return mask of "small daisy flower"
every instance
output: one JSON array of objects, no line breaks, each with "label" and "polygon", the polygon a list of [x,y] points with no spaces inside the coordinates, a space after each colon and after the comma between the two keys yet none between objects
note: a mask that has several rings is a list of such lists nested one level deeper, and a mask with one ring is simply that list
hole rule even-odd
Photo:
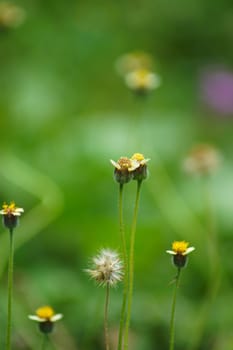
[{"label": "small daisy flower", "polygon": [[114,160],[110,160],[111,164],[115,167],[114,176],[116,181],[121,184],[124,184],[128,182],[132,179],[133,175],[133,171],[140,166],[140,164],[134,160],[130,159],[126,157],[121,157],[116,163]]},{"label": "small daisy flower", "polygon": [[137,69],[125,75],[125,82],[128,87],[134,91],[140,94],[144,94],[151,91],[152,90],[159,87],[161,83],[161,80],[159,76],[151,71],[147,69]]},{"label": "small daisy flower", "polygon": [[36,310],[36,314],[34,315],[29,315],[28,318],[39,323],[39,328],[42,333],[48,333],[52,332],[54,324],[54,322],[55,322],[61,319],[64,316],[61,314],[55,314],[55,313],[52,307],[48,306],[42,306]]},{"label": "small daisy flower", "polygon": [[187,262],[187,255],[196,249],[193,247],[188,247],[189,245],[189,243],[185,241],[174,241],[172,245],[172,250],[166,250],[167,253],[173,255],[173,262],[176,267],[181,268],[185,266]]},{"label": "small daisy flower", "polygon": [[85,270],[98,284],[103,285],[115,286],[116,284],[122,280],[123,276],[123,265],[119,257],[118,253],[109,249],[102,249],[99,254],[92,259],[93,263],[93,268],[91,269],[87,269]]},{"label": "small daisy flower", "polygon": [[135,153],[131,158],[131,160],[137,164],[138,164],[138,166],[133,172],[133,179],[136,180],[141,181],[147,178],[148,175],[147,164],[150,159],[145,159],[143,154],[139,153]]},{"label": "small daisy flower", "polygon": [[190,174],[196,174],[203,175],[211,173],[213,173],[219,166],[221,159],[219,152],[213,147],[211,145],[205,144],[199,144],[192,148],[190,152],[186,158],[185,158],[183,166],[185,171]]},{"label": "small daisy flower", "polygon": [[22,208],[16,207],[15,203],[13,202],[12,201],[9,205],[5,203],[3,204],[2,209],[1,211],[0,209],[0,214],[3,215],[3,223],[5,227],[10,229],[11,230],[17,226],[18,222],[18,218],[24,211],[24,209]]}]

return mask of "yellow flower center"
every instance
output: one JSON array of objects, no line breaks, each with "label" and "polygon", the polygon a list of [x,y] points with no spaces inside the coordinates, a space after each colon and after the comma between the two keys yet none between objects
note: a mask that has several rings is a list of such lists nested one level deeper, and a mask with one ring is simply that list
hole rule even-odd
[{"label": "yellow flower center", "polygon": [[54,310],[49,306],[45,306],[38,308],[36,311],[36,315],[41,318],[43,318],[49,320],[54,314]]},{"label": "yellow flower center", "polygon": [[188,247],[189,243],[184,241],[174,241],[172,245],[172,249],[175,253],[183,255],[181,254],[185,253]]},{"label": "yellow flower center", "polygon": [[139,153],[135,153],[132,157],[132,158],[130,159],[135,160],[139,162],[145,159],[143,155],[144,154]]},{"label": "yellow flower center", "polygon": [[125,157],[121,157],[118,161],[119,166],[120,164],[121,170],[126,170],[132,166],[131,160],[129,158]]},{"label": "yellow flower center", "polygon": [[5,202],[2,206],[4,213],[9,214],[13,213],[16,209],[16,206],[14,202],[11,202],[8,206]]},{"label": "yellow flower center", "polygon": [[135,71],[135,84],[142,87],[147,87],[149,80],[149,74],[150,74],[148,70],[144,69],[140,69]]}]

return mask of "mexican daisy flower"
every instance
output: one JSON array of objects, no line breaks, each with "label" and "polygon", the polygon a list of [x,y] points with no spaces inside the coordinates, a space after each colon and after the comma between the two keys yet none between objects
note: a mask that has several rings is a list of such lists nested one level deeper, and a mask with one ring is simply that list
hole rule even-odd
[{"label": "mexican daisy flower", "polygon": [[136,69],[136,70],[129,72],[125,77],[125,82],[128,87],[132,90],[140,94],[144,94],[147,93],[160,86],[161,82],[161,80],[159,76],[151,71],[147,69]]},{"label": "mexican daisy flower", "polygon": [[9,205],[5,203],[3,204],[2,209],[1,211],[0,209],[0,214],[3,215],[3,223],[6,228],[12,229],[16,227],[18,223],[18,218],[24,211],[24,209],[22,208],[16,207],[15,203],[13,202],[12,201]]},{"label": "mexican daisy flower", "polygon": [[36,314],[34,315],[29,315],[28,318],[39,323],[39,328],[42,333],[48,333],[52,332],[53,328],[55,322],[61,319],[64,316],[61,314],[55,314],[55,313],[52,307],[48,306],[42,306],[36,310]]},{"label": "mexican daisy flower", "polygon": [[133,179],[136,180],[140,181],[146,179],[148,175],[147,164],[150,159],[145,159],[143,154],[139,153],[135,153],[131,158],[131,160],[137,164],[138,164],[138,166],[133,172]]},{"label": "mexican daisy flower", "polygon": [[133,171],[140,166],[140,164],[134,160],[130,159],[126,157],[121,157],[116,163],[114,160],[110,160],[111,164],[113,165],[115,169],[114,172],[114,176],[116,181],[121,184],[124,184],[128,182],[132,179],[133,175]]},{"label": "mexican daisy flower", "polygon": [[173,255],[173,262],[176,267],[181,268],[185,266],[187,261],[187,255],[196,249],[193,247],[188,247],[189,243],[185,241],[174,241],[172,245],[172,250],[166,250],[167,253]]}]

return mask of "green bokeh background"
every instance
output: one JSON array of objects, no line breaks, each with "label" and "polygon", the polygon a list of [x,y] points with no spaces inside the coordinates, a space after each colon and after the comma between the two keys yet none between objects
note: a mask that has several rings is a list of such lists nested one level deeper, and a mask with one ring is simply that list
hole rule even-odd
[{"label": "green bokeh background", "polygon": [[[186,240],[196,247],[183,274],[178,296],[176,323],[176,349],[203,350],[233,350],[232,325],[233,285],[232,238],[233,186],[232,143],[233,121],[232,117],[222,118],[204,107],[199,98],[199,73],[208,66],[217,64],[231,67],[233,58],[233,9],[230,1],[208,0],[170,2],[161,0],[127,1],[55,1],[23,0],[16,3],[26,10],[26,18],[21,27],[0,31],[0,137],[1,147],[0,188],[1,202],[13,200],[26,209],[16,233],[13,342],[13,349],[39,349],[41,338],[35,324],[26,318],[40,306],[48,303],[65,316],[57,325],[52,338],[57,350],[103,350],[103,316],[104,290],[95,286],[82,271],[88,266],[91,257],[102,247],[120,248],[118,221],[118,187],[113,178],[113,167],[108,160],[139,152],[151,159],[149,166],[150,175],[143,185],[139,213],[135,252],[135,279],[130,348],[136,350],[168,349],[170,312],[173,285],[169,284],[176,272],[165,252],[174,240]],[[208,241],[205,226],[204,205],[201,180],[188,177],[182,172],[182,161],[191,147],[198,142],[213,143],[222,153],[222,166],[208,183],[218,229],[218,245],[222,275],[217,297],[208,309],[209,274]],[[140,98],[129,91],[115,69],[115,62],[120,55],[137,50],[150,52],[155,62],[155,69],[162,78],[162,86],[145,98]],[[0,240],[0,270],[1,274],[0,295],[1,349],[3,346],[6,319],[8,236],[2,229]],[[116,336],[121,305],[122,285],[111,292],[110,324],[113,343]],[[136,184],[132,182],[125,187],[125,223],[127,234],[130,229]],[[206,306],[206,318],[201,316]]]}]

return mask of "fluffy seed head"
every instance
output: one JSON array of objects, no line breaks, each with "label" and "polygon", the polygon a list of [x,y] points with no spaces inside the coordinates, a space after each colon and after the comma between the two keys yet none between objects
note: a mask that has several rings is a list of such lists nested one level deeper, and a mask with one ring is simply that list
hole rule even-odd
[{"label": "fluffy seed head", "polygon": [[93,264],[93,268],[91,269],[87,269],[85,270],[98,284],[103,285],[109,284],[110,286],[114,286],[123,279],[123,265],[119,257],[118,253],[113,251],[109,249],[102,249],[99,254],[92,259]]}]

